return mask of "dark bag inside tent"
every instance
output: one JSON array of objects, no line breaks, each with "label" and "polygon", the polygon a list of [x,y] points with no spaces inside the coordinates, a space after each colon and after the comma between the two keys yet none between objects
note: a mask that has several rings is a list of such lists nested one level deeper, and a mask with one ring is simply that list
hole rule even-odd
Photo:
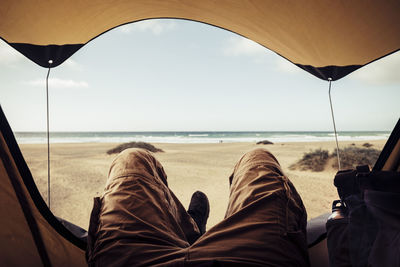
[{"label": "dark bag inside tent", "polygon": [[400,120],[392,133],[373,170],[371,172],[368,166],[360,166],[355,170],[349,170],[339,171],[335,177],[334,182],[343,206],[344,217],[336,220],[327,220],[327,242],[331,266],[396,266],[400,264],[400,256],[398,252],[400,247],[400,215],[398,207],[400,200],[400,185],[399,156],[394,152],[399,149]]}]

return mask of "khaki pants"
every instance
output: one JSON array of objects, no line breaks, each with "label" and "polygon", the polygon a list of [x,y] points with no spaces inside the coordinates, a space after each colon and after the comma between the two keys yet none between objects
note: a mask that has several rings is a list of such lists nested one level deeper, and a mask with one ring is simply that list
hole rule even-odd
[{"label": "khaki pants", "polygon": [[136,149],[129,149],[122,152],[112,163],[104,192],[101,198],[96,198],[94,208],[92,212],[89,230],[87,257],[90,266],[230,266],[234,265],[241,266],[309,266],[306,237],[306,212],[300,197],[287,177],[283,175],[279,164],[273,155],[264,149],[257,149],[245,154],[236,165],[230,179],[230,194],[228,206],[224,220],[207,231],[204,235],[200,236],[196,224],[167,185],[167,177],[160,163],[147,151]]}]

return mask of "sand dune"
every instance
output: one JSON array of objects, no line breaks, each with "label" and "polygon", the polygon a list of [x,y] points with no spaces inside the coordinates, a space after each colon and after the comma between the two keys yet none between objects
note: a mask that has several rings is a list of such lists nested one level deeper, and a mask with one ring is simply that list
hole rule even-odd
[{"label": "sand dune", "polygon": [[[332,182],[336,171],[329,166],[324,172],[296,171],[289,170],[288,167],[302,157],[303,153],[314,149],[321,148],[333,151],[335,142],[313,142],[311,143],[279,143],[272,145],[256,145],[252,143],[191,144],[154,144],[166,152],[155,154],[164,167],[168,177],[169,186],[181,201],[186,208],[188,206],[192,193],[197,190],[205,192],[209,197],[211,208],[208,228],[222,220],[226,210],[229,193],[228,178],[236,162],[243,153],[258,147],[263,147],[269,150],[276,156],[284,171],[296,187],[302,198],[307,210],[309,219],[330,211],[331,203],[338,196]],[[82,227],[87,228],[94,197],[101,194],[107,177],[109,166],[115,155],[107,155],[106,151],[118,144],[86,143],[84,144],[51,144],[51,209],[55,215],[70,221]],[[45,145],[31,144],[24,144],[20,147],[41,193],[44,199],[47,199],[47,149]],[[368,141],[378,149],[382,149],[385,141]],[[360,147],[363,142],[341,142],[341,147],[354,143]]]}]

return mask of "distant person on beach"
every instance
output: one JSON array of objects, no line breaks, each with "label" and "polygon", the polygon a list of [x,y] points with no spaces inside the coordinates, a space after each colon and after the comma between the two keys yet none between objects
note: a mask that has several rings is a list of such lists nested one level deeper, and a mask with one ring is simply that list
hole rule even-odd
[{"label": "distant person on beach", "polygon": [[309,266],[306,237],[306,227],[307,215],[301,199],[293,185],[283,173],[277,160],[271,153],[263,149],[257,149],[247,153],[239,160],[229,178],[230,188],[229,202],[224,220],[205,232],[209,209],[208,198],[199,191],[194,193],[187,212],[168,186],[167,177],[162,166],[151,153],[140,149],[127,149],[119,154],[110,167],[109,176],[102,198],[96,198],[91,216],[88,237],[87,259],[89,266],[225,266]]}]

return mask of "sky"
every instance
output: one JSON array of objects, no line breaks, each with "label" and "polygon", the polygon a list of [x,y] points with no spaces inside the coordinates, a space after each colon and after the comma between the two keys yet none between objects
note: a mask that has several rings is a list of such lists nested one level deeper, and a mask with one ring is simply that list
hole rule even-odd
[{"label": "sky", "polygon": [[[50,106],[50,131],[329,131],[333,129],[328,96],[328,82],[321,80],[302,70],[273,52],[252,41],[225,30],[201,23],[179,20],[166,19],[143,21],[122,26],[105,33],[84,46],[62,65],[51,70],[49,86]],[[338,131],[391,131],[400,117],[400,51],[358,70],[338,81],[332,82],[332,98]],[[40,67],[0,40],[0,103],[14,131],[46,131],[46,107],[45,80],[47,69]]]}]

